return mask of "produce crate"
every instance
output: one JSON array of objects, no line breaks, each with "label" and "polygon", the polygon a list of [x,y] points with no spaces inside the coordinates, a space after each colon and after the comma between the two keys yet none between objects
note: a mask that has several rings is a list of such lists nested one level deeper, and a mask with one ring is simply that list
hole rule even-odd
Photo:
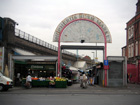
[{"label": "produce crate", "polygon": [[[44,80],[46,81],[33,80],[32,81],[32,87],[49,87],[49,82],[51,81],[47,80],[48,81]],[[23,87],[26,82],[26,79],[22,79],[22,85]]]},{"label": "produce crate", "polygon": [[32,86],[35,87],[48,87],[49,85],[49,81],[42,81],[36,80],[32,80]]},{"label": "produce crate", "polygon": [[26,82],[26,79],[22,79],[22,84],[23,88]]},{"label": "produce crate", "polygon": [[40,81],[36,80],[32,80],[32,86],[35,87],[39,87],[40,85]]},{"label": "produce crate", "polygon": [[67,85],[70,86],[72,85],[72,80],[67,80]]},{"label": "produce crate", "polygon": [[67,81],[55,81],[55,87],[58,88],[67,88]]}]

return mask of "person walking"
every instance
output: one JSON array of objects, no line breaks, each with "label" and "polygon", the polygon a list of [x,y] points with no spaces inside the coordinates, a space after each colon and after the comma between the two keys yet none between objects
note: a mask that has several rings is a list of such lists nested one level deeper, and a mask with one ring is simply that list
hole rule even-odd
[{"label": "person walking", "polygon": [[88,81],[89,85],[92,85],[92,72],[93,71],[89,70],[88,77]]},{"label": "person walking", "polygon": [[83,88],[87,88],[87,77],[85,73],[83,71],[82,75],[83,74],[81,78],[81,85],[79,85]]},{"label": "person walking", "polygon": [[25,84],[27,88],[31,88],[32,86],[32,78],[30,74],[30,72],[26,78],[26,84]]},{"label": "person walking", "polygon": [[92,71],[91,75],[92,73],[92,84],[94,87],[96,73],[96,67],[93,67]]}]

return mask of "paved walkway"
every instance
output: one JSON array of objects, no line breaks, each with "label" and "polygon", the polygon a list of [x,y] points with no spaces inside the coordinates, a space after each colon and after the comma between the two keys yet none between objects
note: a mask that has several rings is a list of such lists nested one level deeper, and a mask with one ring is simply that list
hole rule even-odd
[{"label": "paved walkway", "polygon": [[40,87],[36,88],[34,87],[31,89],[26,89],[22,87],[15,87],[5,92],[0,92],[0,94],[96,94],[101,95],[99,94],[105,95],[109,95],[113,94],[118,95],[116,94],[121,95],[140,95],[140,85],[138,84],[128,84],[127,87],[102,87],[97,85],[93,86],[88,86],[88,88],[84,89],[80,87],[80,84],[74,84],[71,86],[66,87],[68,88],[52,88]]}]

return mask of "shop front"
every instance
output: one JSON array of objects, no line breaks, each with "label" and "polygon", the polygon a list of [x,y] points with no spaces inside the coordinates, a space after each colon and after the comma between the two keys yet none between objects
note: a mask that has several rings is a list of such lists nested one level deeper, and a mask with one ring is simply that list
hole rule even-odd
[{"label": "shop front", "polygon": [[[46,64],[29,64],[27,67],[28,71],[32,76],[33,77],[39,77],[46,78],[52,76],[52,77],[56,76],[56,65],[54,64],[47,64],[50,62],[46,62]],[[54,63],[56,62],[51,62]]]},{"label": "shop front", "polygon": [[10,61],[11,65],[10,69],[11,73],[10,71],[11,75],[10,73],[12,79],[13,79],[15,86],[17,86],[21,84],[20,82],[24,79],[25,79],[28,74],[30,73],[31,77],[32,75],[33,80],[46,80],[46,79],[51,77],[55,77],[57,72],[57,57],[40,56],[12,56]]}]

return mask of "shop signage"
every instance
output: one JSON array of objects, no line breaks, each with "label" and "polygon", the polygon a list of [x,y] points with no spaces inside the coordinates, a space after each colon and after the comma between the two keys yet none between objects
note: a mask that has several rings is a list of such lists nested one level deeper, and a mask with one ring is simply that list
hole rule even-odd
[{"label": "shop signage", "polygon": [[55,65],[46,65],[45,69],[46,67],[46,70],[56,70],[55,67]]},{"label": "shop signage", "polygon": [[[96,25],[97,24],[100,26],[104,32],[106,36],[107,43],[111,43],[112,41],[111,35],[107,27],[102,20],[101,20],[97,17],[89,14],[81,13],[77,13],[79,14],[75,14],[70,16],[66,18],[60,23],[56,29],[54,34],[53,39],[54,42],[58,42],[58,39],[61,32],[63,30],[62,34],[61,35],[61,42],[81,42],[81,40],[84,40],[84,43],[104,43],[104,38],[103,34],[97,25]],[[94,25],[92,22],[97,23],[95,24]]]},{"label": "shop signage", "polygon": [[31,65],[31,69],[43,69],[43,65]]},{"label": "shop signage", "polygon": [[56,70],[55,67],[55,65],[31,65],[30,68],[36,70]]}]

